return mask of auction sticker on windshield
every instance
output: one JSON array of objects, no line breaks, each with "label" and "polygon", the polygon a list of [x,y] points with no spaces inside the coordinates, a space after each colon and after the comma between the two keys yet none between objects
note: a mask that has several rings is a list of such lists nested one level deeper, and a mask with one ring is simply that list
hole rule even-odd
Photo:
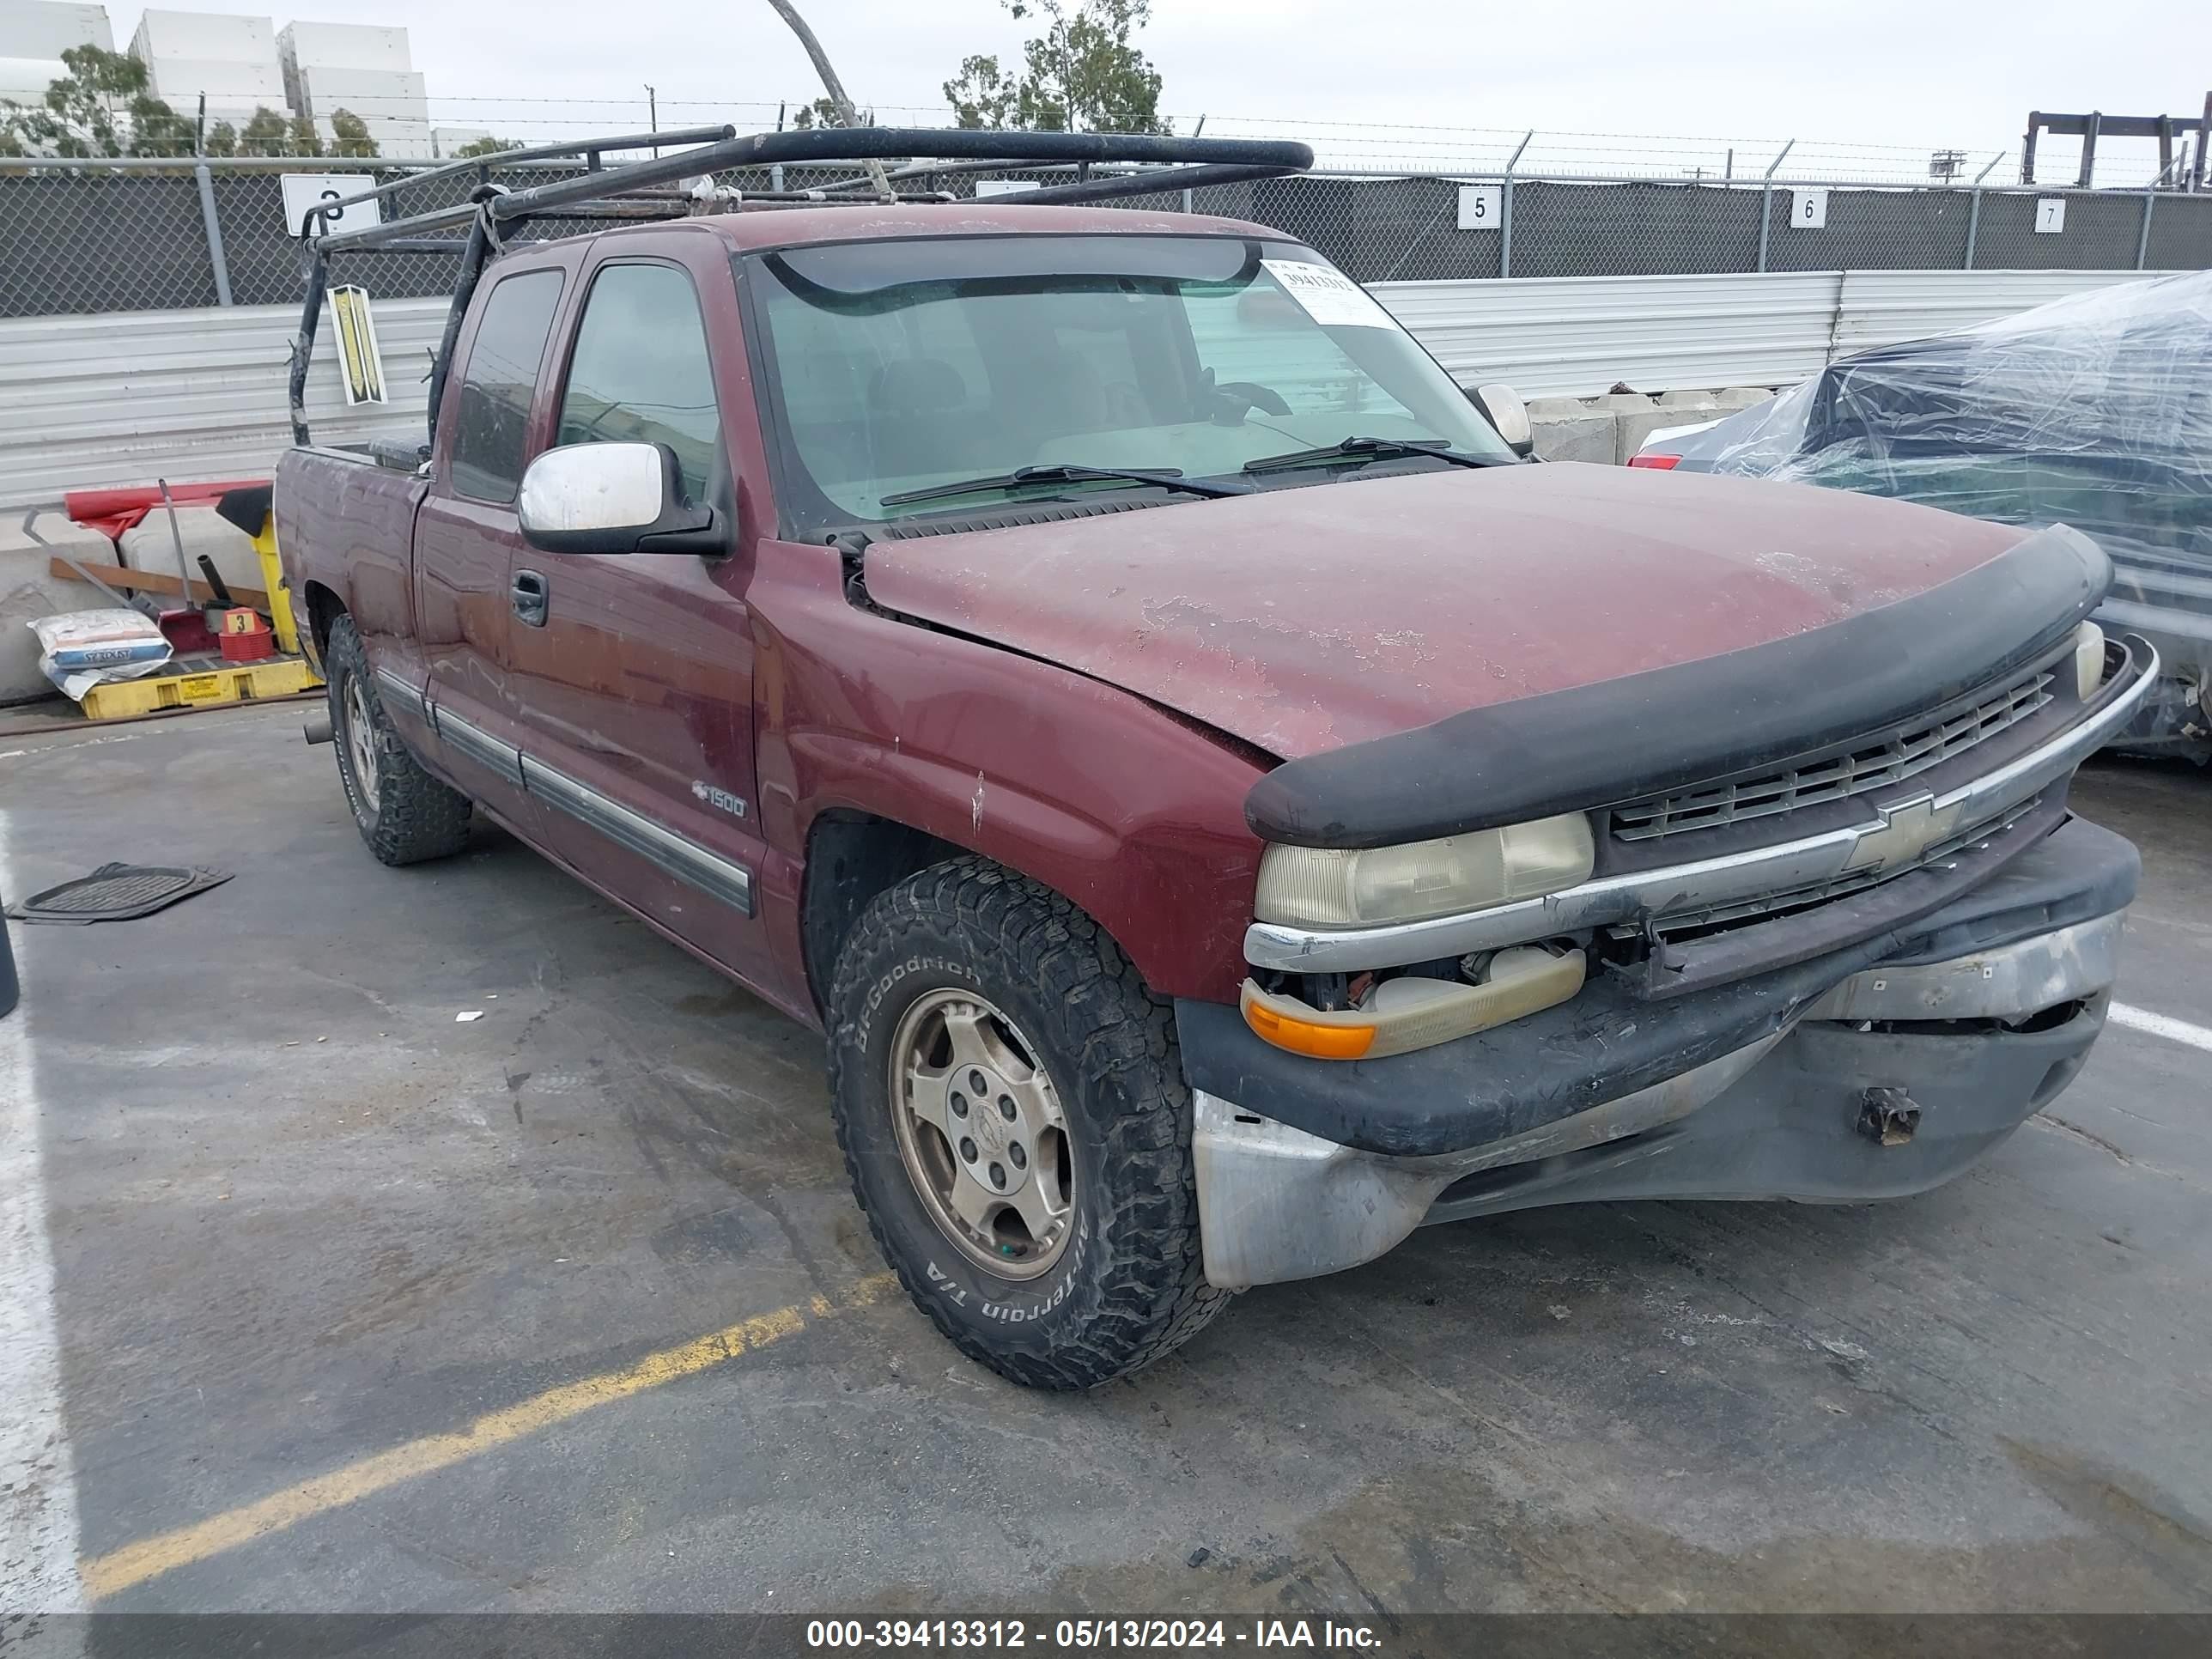
[{"label": "auction sticker on windshield", "polygon": [[1321,325],[1399,328],[1397,321],[1362,289],[1340,272],[1322,264],[1263,258],[1261,265],[1295,300]]}]

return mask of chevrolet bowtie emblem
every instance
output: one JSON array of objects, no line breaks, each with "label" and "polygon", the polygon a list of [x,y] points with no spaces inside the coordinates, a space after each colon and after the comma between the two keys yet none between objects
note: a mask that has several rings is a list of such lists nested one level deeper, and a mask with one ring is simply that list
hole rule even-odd
[{"label": "chevrolet bowtie emblem", "polygon": [[1900,868],[1918,860],[1929,848],[1955,832],[1963,802],[1938,810],[1932,794],[1925,794],[1876,809],[1882,821],[1879,827],[1863,830],[1844,867],[1850,871]]}]

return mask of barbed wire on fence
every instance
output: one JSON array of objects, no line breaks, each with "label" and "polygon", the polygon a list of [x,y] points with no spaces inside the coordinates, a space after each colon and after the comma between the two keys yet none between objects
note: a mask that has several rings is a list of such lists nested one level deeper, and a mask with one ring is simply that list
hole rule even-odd
[{"label": "barbed wire on fence", "polygon": [[[1903,185],[1964,181],[1983,173],[1992,185],[2020,182],[2020,145],[1960,143],[1960,135],[1923,145],[1750,135],[1717,137],[1515,129],[1401,121],[1354,120],[1201,112],[1169,117],[1173,131],[1224,137],[1298,138],[1312,143],[1323,170],[1408,173],[1502,172],[1518,149],[1517,177],[1601,174],[1703,181],[1762,179],[1771,163],[1777,180],[1845,180]],[[743,131],[772,128],[809,103],[808,99],[563,98],[440,94],[424,104],[420,99],[361,95],[348,99],[347,109],[391,132],[396,123],[480,132],[526,143],[556,140],[613,126],[635,130],[726,121]],[[2109,143],[2100,157],[2100,185],[2140,190],[2154,183],[2159,172],[2149,147],[2117,148]],[[953,125],[946,106],[876,104],[867,107],[878,123],[927,128]],[[2072,179],[2081,143],[2052,134],[2043,141],[2038,161],[2045,183]]]},{"label": "barbed wire on fence", "polygon": [[[2020,177],[2020,145],[1960,143],[1956,134],[1939,143],[1868,143],[1854,138],[1698,137],[1658,133],[1594,133],[1419,122],[1352,122],[1272,115],[1200,114],[1168,118],[1177,134],[1205,131],[1222,137],[1300,137],[1312,143],[1322,168],[1429,173],[1499,169],[1526,143],[1516,172],[1525,178],[1615,172],[1617,175],[1718,179],[1759,177],[1778,156],[1778,179],[1858,179],[1871,184],[1918,184],[1969,177],[1988,167],[1990,180],[2010,185]],[[808,100],[647,100],[644,97],[527,97],[524,95],[439,95],[429,100],[429,127],[490,133],[521,142],[544,142],[609,125],[645,128],[657,117],[676,127],[722,119],[739,128],[773,128]],[[2110,147],[2101,161],[2101,185],[2142,189],[2158,176],[2149,155]],[[422,123],[422,100],[357,94],[346,106],[373,124]],[[900,126],[950,126],[952,111],[927,104],[873,104],[875,119]],[[2055,135],[2044,140],[2041,167],[2046,181],[2072,178],[2080,143]]]}]

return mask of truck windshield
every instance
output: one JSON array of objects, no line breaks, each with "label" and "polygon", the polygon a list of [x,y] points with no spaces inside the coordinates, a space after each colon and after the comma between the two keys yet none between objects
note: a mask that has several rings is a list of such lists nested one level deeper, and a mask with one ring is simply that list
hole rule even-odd
[{"label": "truck windshield", "polygon": [[[1410,447],[1426,445],[1504,463],[1515,458],[1449,377],[1378,304],[1312,252],[1291,243],[1227,237],[1097,234],[893,240],[789,249],[745,257],[744,273],[757,307],[787,514],[799,532],[1025,500],[1147,488],[1141,479],[1066,477],[1082,469],[1166,471],[1249,485],[1246,463],[1335,447],[1349,438],[1408,443],[1392,460],[1428,465]],[[1327,483],[1352,470],[1338,453],[1266,471],[1268,485]]]}]

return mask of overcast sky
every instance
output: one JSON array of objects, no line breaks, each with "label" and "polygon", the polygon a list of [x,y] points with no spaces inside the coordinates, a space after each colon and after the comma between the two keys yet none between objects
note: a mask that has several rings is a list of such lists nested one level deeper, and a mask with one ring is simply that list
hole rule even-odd
[{"label": "overcast sky", "polygon": [[[1788,138],[1995,152],[2017,144],[2027,109],[2195,112],[2212,80],[2212,10],[2186,0],[1651,0],[1480,3],[1475,0],[1158,0],[1142,44],[1164,76],[1164,110],[1188,122],[1203,112],[1216,117],[1747,138]],[[641,100],[647,81],[679,119],[685,104],[769,103],[818,91],[802,53],[763,0],[296,0],[273,11],[277,26],[295,17],[404,24],[441,119],[459,100]],[[939,85],[970,51],[1017,57],[1023,31],[994,0],[801,0],[857,100],[884,106],[943,107]],[[506,112],[523,137],[574,132],[549,120],[601,112],[489,103],[465,112],[472,119]],[[110,6],[119,44],[135,29],[139,7]]]}]

